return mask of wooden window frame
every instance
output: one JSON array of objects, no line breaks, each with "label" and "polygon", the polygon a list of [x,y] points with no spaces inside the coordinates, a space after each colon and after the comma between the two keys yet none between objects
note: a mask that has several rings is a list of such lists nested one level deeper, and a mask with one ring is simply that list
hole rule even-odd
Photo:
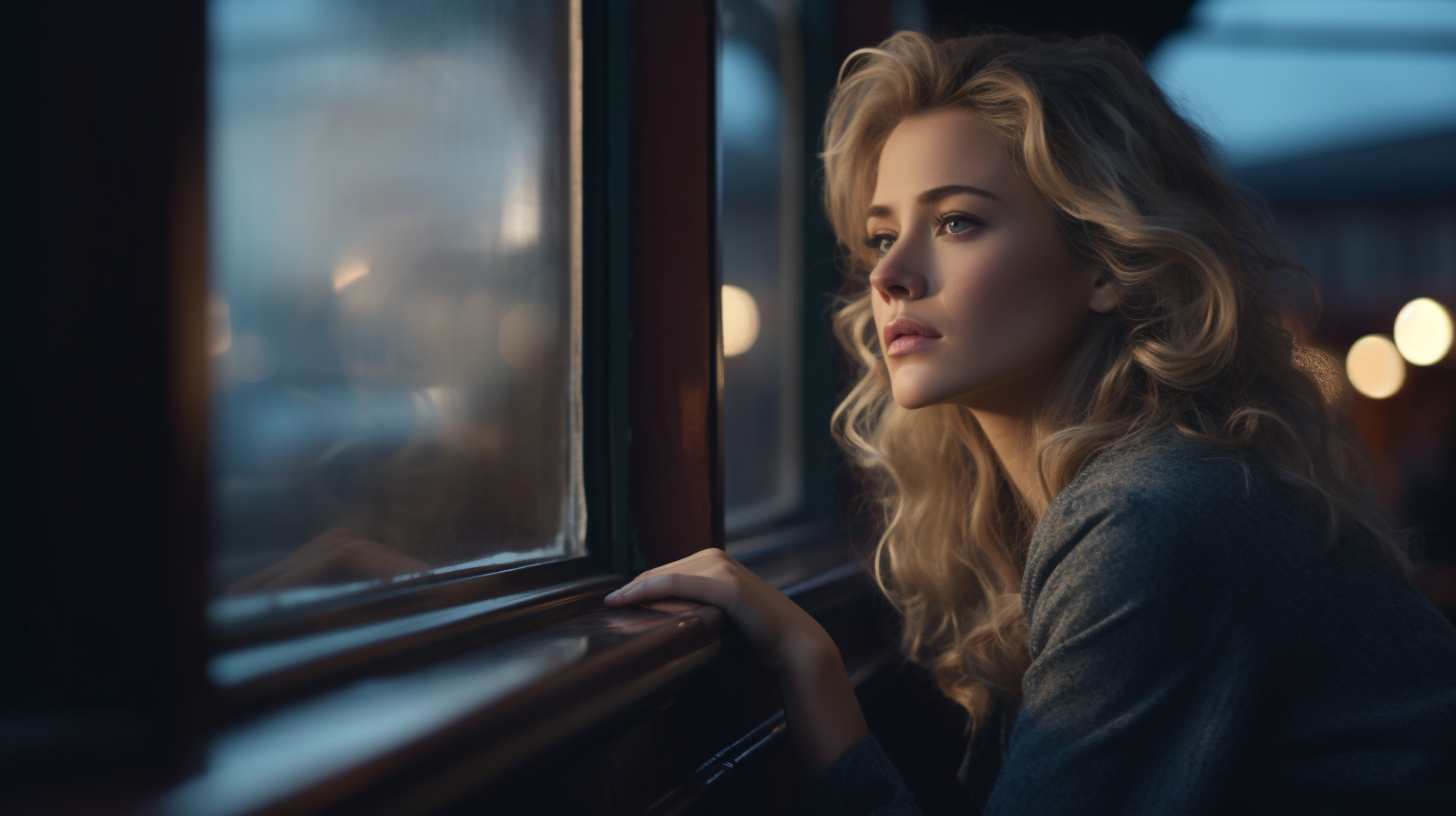
[{"label": "wooden window frame", "polygon": [[[171,0],[142,10],[92,2],[63,14],[36,1],[19,31],[36,35],[8,57],[28,66],[53,66],[46,50],[62,42],[84,68],[35,80],[24,109],[36,116],[11,155],[35,155],[64,171],[22,170],[18,187],[41,205],[12,215],[21,258],[47,271],[21,293],[40,306],[11,328],[44,337],[77,296],[58,279],[129,294],[124,315],[89,302],[94,323],[71,327],[79,339],[46,347],[33,363],[41,380],[65,375],[28,462],[52,471],[35,486],[36,509],[17,526],[53,549],[22,554],[21,567],[39,577],[4,600],[23,620],[72,612],[40,623],[20,654],[42,665],[38,686],[92,670],[99,656],[132,653],[101,684],[56,696],[52,710],[94,718],[94,729],[4,763],[0,780],[26,780],[19,793],[53,805],[100,797],[103,812],[143,804],[153,812],[179,812],[188,790],[224,766],[218,745],[382,676],[407,684],[470,650],[499,648],[522,638],[588,637],[603,595],[634,571],[723,544],[721,393],[716,128],[717,3],[712,0],[608,0],[584,3],[583,354],[584,468],[588,498],[588,557],[411,585],[214,633],[205,618],[207,513],[206,202],[206,3]],[[686,771],[641,783],[657,813],[685,809],[732,775],[705,772],[729,750],[766,751],[783,739],[774,690],[715,609],[669,613],[526,689],[509,690],[429,736],[293,790],[279,790],[261,811],[352,808],[367,801],[435,807],[506,783],[505,772],[555,762],[571,744],[604,739],[668,701],[683,698],[677,718],[714,717],[724,724],[695,749],[681,751]],[[827,624],[860,681],[887,665],[890,653],[870,609],[871,586],[831,525],[832,486],[805,485],[809,521],[738,549],[748,562]],[[514,599],[438,625],[422,625],[223,688],[207,680],[208,664],[222,656],[505,597]],[[41,442],[90,423],[65,466],[83,466],[87,456],[137,456],[151,448],[138,488],[93,484],[75,498],[128,523],[124,534],[107,539],[108,519],[91,516],[76,529],[58,529],[67,474],[55,472],[56,449]],[[119,346],[133,379],[121,382],[85,345],[146,328]],[[805,354],[819,354],[824,301],[805,297]],[[126,552],[65,574],[59,550],[78,543],[82,557],[102,556],[119,542]],[[98,117],[132,112],[115,145],[93,140]],[[72,15],[93,12],[103,24],[76,35]],[[806,214],[806,253],[827,234]],[[823,386],[823,373],[805,366],[805,390]],[[834,273],[822,263],[808,285],[820,285]],[[78,656],[49,663],[60,642]],[[732,717],[718,713],[725,694],[734,698]],[[108,76],[108,61],[128,66]],[[106,388],[129,388],[119,401]]]}]

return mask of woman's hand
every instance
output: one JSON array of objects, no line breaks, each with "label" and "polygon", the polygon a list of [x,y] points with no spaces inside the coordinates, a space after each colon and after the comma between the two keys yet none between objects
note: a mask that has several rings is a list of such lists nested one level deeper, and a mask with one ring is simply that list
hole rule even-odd
[{"label": "woman's hand", "polygon": [[669,598],[684,598],[720,607],[746,637],[764,667],[779,678],[786,713],[803,768],[811,779],[868,731],[836,645],[822,627],[800,607],[721,550],[705,549],[688,557],[645,572],[606,598],[607,606],[622,607]]},{"label": "woman's hand", "polygon": [[737,626],[751,645],[765,668],[777,676],[792,670],[797,663],[818,659],[827,651],[837,651],[824,629],[800,607],[720,549],[704,549],[688,557],[645,572],[605,598],[607,606],[622,607],[668,598],[684,598],[719,607]]}]

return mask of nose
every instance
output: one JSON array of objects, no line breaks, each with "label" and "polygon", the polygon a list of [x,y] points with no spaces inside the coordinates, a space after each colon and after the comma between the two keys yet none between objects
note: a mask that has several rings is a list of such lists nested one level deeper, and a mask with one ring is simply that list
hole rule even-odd
[{"label": "nose", "polygon": [[913,258],[902,242],[897,241],[888,254],[883,257],[871,273],[869,280],[871,286],[886,304],[898,299],[913,300],[923,297],[926,291],[926,284],[923,276],[918,270]]}]

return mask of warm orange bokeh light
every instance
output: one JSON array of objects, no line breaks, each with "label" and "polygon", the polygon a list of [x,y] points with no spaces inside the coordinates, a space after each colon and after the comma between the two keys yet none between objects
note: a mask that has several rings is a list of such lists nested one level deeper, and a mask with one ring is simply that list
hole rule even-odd
[{"label": "warm orange bokeh light", "polygon": [[1394,342],[1401,355],[1412,364],[1424,366],[1435,364],[1445,357],[1453,343],[1453,323],[1449,312],[1435,300],[1423,297],[1411,301],[1400,310],[1394,323]]},{"label": "warm orange bokeh light", "polygon": [[757,305],[751,294],[742,288],[725,284],[722,288],[722,316],[724,353],[725,357],[733,357],[746,353],[756,342],[760,328],[760,317]]},{"label": "warm orange bokeh light", "polygon": [[1346,358],[1346,372],[1353,387],[1363,395],[1376,399],[1382,399],[1392,396],[1402,387],[1405,377],[1405,364],[1392,339],[1383,335],[1366,335],[1353,343]]}]

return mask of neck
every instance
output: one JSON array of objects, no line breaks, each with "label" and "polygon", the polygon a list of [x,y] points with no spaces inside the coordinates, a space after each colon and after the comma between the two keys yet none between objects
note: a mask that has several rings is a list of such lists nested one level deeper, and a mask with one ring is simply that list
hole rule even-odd
[{"label": "neck", "polygon": [[975,398],[963,402],[976,418],[1012,485],[1031,512],[1034,519],[1039,519],[1050,503],[1042,488],[1036,454],[1041,440],[1036,421],[1053,380],[1053,373],[1045,372],[976,393]]},{"label": "neck", "polygon": [[1036,451],[1040,441],[1027,414],[1019,412],[1012,413],[972,408],[972,412],[991,445],[1010,481],[1035,518],[1039,518],[1049,504],[1042,489],[1036,461]]}]

